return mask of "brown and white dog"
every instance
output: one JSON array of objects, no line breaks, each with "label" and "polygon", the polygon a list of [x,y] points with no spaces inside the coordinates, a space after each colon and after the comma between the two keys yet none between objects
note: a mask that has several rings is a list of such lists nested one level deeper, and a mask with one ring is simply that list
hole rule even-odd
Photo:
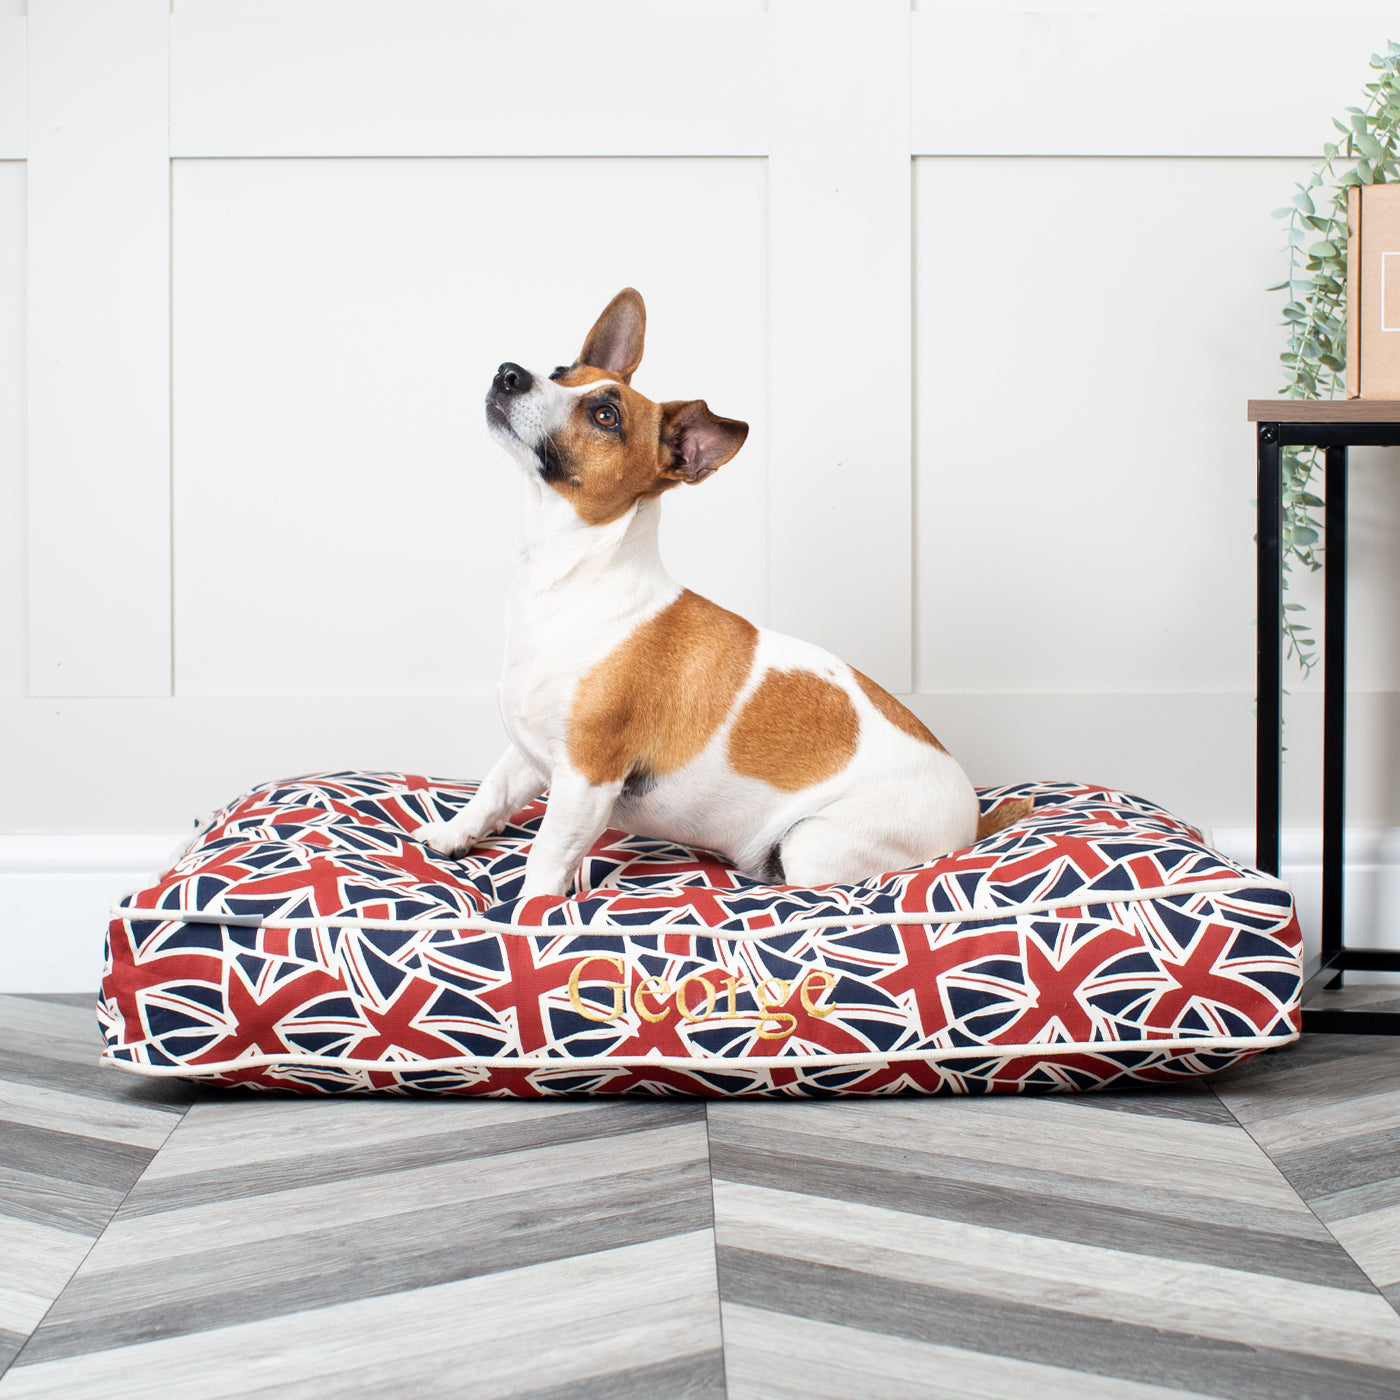
[{"label": "brown and white dog", "polygon": [[700,483],[739,451],[748,425],[713,415],[703,401],[651,402],[629,386],[643,353],[646,308],[630,287],[615,296],[591,330],[575,363],[543,377],[508,361],[500,366],[486,399],[487,426],[526,470],[527,504],[524,536],[508,610],[506,663],[499,695],[511,745],[458,816],[422,827],[414,834],[448,857],[462,854],[548,787],[547,810],[527,859],[523,897],[565,894],[584,855],[608,825],[717,851],[763,882],[805,886],[856,881],[934,859],[1006,823],[1004,808],[979,832],[978,801],[966,774],[913,714],[868,678],[814,645],[760,628],[678,585],[660,563],[657,538],[661,495],[675,485]]}]

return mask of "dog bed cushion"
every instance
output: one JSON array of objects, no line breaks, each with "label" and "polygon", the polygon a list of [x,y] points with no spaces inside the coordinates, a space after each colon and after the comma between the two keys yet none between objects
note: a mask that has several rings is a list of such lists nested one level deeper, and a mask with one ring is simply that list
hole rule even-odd
[{"label": "dog bed cushion", "polygon": [[1123,1078],[1162,1082],[1211,1072],[1298,1036],[1301,940],[1288,887],[1206,847],[1199,833],[1150,802],[1115,791],[1067,783],[1031,783],[982,791],[984,810],[1016,797],[1034,799],[1030,814],[994,836],[933,863],[852,885],[805,888],[761,886],[710,854],[609,830],[585,858],[574,896],[519,899],[526,854],[544,808],[536,802],[461,862],[441,857],[408,834],[425,821],[451,818],[475,786],[389,773],[336,773],[262,785],[215,814],[164,876],[114,906],[99,1010],[108,1061],[137,1072],[298,1091],[394,1090],[533,1096],[556,1093],[815,1094],[1096,1088]]}]

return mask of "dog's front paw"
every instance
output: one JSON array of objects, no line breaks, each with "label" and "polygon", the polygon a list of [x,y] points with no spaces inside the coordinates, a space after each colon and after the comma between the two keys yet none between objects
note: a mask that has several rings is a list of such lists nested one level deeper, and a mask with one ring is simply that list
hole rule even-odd
[{"label": "dog's front paw", "polygon": [[474,843],[474,836],[451,823],[435,822],[422,825],[412,832],[413,838],[423,842],[437,853],[452,858],[457,858],[465,854]]},{"label": "dog's front paw", "polygon": [[527,873],[518,898],[523,901],[539,896],[563,897],[568,895],[572,881],[570,877],[558,878],[548,878],[532,877]]}]

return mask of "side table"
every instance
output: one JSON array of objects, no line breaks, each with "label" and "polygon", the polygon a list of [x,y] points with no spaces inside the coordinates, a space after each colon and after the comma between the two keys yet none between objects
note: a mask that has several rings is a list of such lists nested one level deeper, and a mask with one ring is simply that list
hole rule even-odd
[{"label": "side table", "polygon": [[[1303,1002],[1321,987],[1338,985],[1347,970],[1400,971],[1400,951],[1348,948],[1344,938],[1345,738],[1348,449],[1353,446],[1400,446],[1400,401],[1357,400],[1249,400],[1247,417],[1257,425],[1258,505],[1257,568],[1256,865],[1271,874],[1279,873],[1282,743],[1282,447],[1321,447],[1325,451],[1323,674],[1324,714],[1323,759],[1323,824],[1321,950],[1304,971]],[[1303,1030],[1369,1034],[1400,1034],[1400,1012],[1338,1009],[1303,1010]]]}]

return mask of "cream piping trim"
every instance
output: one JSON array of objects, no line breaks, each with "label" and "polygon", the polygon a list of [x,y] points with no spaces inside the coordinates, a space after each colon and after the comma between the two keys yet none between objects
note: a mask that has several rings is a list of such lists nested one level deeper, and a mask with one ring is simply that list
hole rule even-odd
[{"label": "cream piping trim", "polygon": [[869,1066],[909,1062],[937,1063],[945,1059],[1005,1059],[1077,1054],[1149,1053],[1166,1049],[1205,1053],[1223,1050],[1260,1050],[1292,1043],[1299,1038],[1296,1032],[1291,1035],[1202,1039],[1169,1039],[1132,1042],[1034,1042],[1018,1047],[959,1047],[910,1054],[843,1056],[701,1058],[695,1057],[595,1057],[584,1059],[533,1056],[504,1059],[459,1058],[417,1061],[363,1061],[319,1055],[286,1056],[262,1055],[211,1064],[179,1066],[151,1066],[121,1059],[110,1048],[103,1051],[101,1059],[132,1072],[159,1077],[195,1077],[277,1065],[293,1068],[331,1068],[370,1071],[428,1071],[452,1069],[554,1069],[581,1072],[610,1068],[650,1067],[687,1070],[816,1069]]}]

